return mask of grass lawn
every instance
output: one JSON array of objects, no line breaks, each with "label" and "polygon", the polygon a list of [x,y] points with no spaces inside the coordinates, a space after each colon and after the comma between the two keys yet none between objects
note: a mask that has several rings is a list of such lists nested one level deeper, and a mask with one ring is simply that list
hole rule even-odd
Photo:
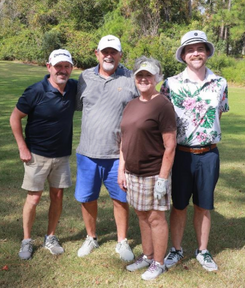
[{"label": "grass lawn", "polygon": [[[26,261],[22,261],[17,257],[23,235],[22,226],[22,210],[26,194],[20,187],[22,182],[23,172],[23,166],[19,158],[17,147],[9,125],[9,117],[19,97],[26,87],[42,79],[47,72],[45,67],[40,67],[10,62],[0,61],[0,103],[1,107],[0,118],[0,150],[0,214],[0,287],[129,287],[133,287],[212,288],[245,288],[245,282],[245,166],[245,115],[244,111],[245,103],[245,88],[230,87],[229,92],[230,111],[222,116],[222,126],[223,138],[219,146],[221,158],[221,172],[215,195],[215,209],[212,213],[212,226],[209,244],[209,248],[219,267],[218,272],[206,272],[194,258],[194,252],[197,247],[192,224],[193,206],[189,206],[188,221],[182,245],[185,252],[185,258],[181,263],[150,283],[140,279],[141,271],[130,273],[125,270],[126,263],[122,263],[115,252],[116,238],[116,228],[113,216],[112,203],[103,187],[99,201],[99,210],[97,231],[100,247],[86,258],[77,258],[77,251],[81,245],[86,233],[80,210],[80,205],[75,200],[73,195],[76,178],[76,167],[75,150],[79,141],[81,112],[76,112],[74,118],[73,154],[71,158],[71,166],[73,178],[73,186],[65,191],[62,215],[56,232],[66,252],[60,256],[54,256],[42,248],[43,239],[47,228],[47,214],[49,203],[49,196],[46,188],[37,209],[37,214],[32,233],[32,237],[35,241],[33,259]],[[131,209],[128,239],[137,257],[141,252],[141,242],[138,222],[133,210]],[[75,70],[71,76],[77,79],[81,71]]]}]

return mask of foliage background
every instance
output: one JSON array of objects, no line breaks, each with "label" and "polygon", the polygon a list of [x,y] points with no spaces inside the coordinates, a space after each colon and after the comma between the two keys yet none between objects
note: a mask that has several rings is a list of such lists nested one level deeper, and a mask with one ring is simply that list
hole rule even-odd
[{"label": "foliage background", "polygon": [[196,29],[205,31],[209,39],[216,46],[216,53],[209,65],[215,72],[226,77],[228,81],[245,85],[245,65],[243,59],[245,51],[245,0],[178,0],[174,1],[168,0],[51,0],[0,0],[0,60],[17,60],[44,65],[51,51],[57,48],[66,48],[71,52],[77,67],[84,69],[96,64],[94,52],[101,37],[108,34],[113,34],[121,39],[124,54],[123,63],[131,69],[136,57],[143,55],[156,57],[162,64],[165,77],[175,74],[183,69],[183,65],[177,62],[174,58],[175,51],[180,44],[180,37],[189,30]]}]

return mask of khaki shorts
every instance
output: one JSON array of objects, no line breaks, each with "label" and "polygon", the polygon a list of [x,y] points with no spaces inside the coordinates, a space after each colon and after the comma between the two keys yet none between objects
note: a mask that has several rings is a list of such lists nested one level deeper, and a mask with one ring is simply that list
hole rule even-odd
[{"label": "khaki shorts", "polygon": [[165,211],[170,210],[171,190],[171,177],[169,177],[169,182],[168,193],[162,198],[164,199],[158,200],[154,199],[154,185],[158,178],[158,175],[154,176],[147,177],[143,177],[137,176],[126,172],[127,190],[127,200],[129,204],[139,211],[151,211],[149,210]]},{"label": "khaki shorts", "polygon": [[69,156],[57,158],[49,158],[45,157],[35,154],[31,153],[33,158],[28,162],[24,164],[25,172],[22,186],[20,187],[28,191],[43,191],[46,178],[48,181],[50,187],[57,188],[67,188],[72,185],[69,161]]}]

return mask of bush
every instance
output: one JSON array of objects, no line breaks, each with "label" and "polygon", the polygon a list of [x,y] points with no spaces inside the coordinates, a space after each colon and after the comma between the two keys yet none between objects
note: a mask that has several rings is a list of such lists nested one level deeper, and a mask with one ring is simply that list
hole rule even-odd
[{"label": "bush", "polygon": [[95,35],[84,32],[76,31],[74,31],[70,33],[68,32],[66,36],[67,38],[67,42],[66,49],[68,49],[72,56],[74,61],[74,65],[79,68],[85,69],[96,65],[97,64],[96,57],[94,53],[94,52],[97,47],[97,40],[95,39]]},{"label": "bush", "polygon": [[20,60],[24,62],[38,62],[38,59],[43,58],[43,54],[41,47],[41,37],[38,31],[33,32],[28,30],[23,30],[20,32],[15,36],[10,37],[4,40],[0,48],[0,59],[7,60]]},{"label": "bush", "polygon": [[224,54],[219,54],[215,53],[213,57],[208,60],[208,64],[207,64],[210,69],[215,73],[222,76],[222,72],[224,68],[229,67],[231,67],[235,65],[236,61],[234,58],[228,57]]},{"label": "bush", "polygon": [[243,60],[236,60],[233,65],[228,67],[224,67],[222,70],[222,76],[225,77],[228,82],[230,82],[238,84],[245,85],[245,61]]}]

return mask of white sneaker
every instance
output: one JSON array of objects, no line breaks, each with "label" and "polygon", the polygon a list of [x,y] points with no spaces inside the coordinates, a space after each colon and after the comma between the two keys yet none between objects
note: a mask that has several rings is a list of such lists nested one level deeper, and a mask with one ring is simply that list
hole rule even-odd
[{"label": "white sneaker", "polygon": [[92,237],[87,235],[86,239],[83,243],[82,245],[78,251],[77,255],[79,256],[77,257],[83,257],[90,254],[91,253],[93,249],[98,248],[99,248],[99,244],[98,244],[97,240],[96,240]]},{"label": "white sneaker", "polygon": [[146,255],[142,254],[134,263],[127,266],[126,267],[127,270],[131,272],[135,271],[142,268],[149,267],[151,264],[153,260],[154,259],[148,259]]},{"label": "white sneaker", "polygon": [[183,249],[181,247],[181,250],[176,250],[173,246],[170,250],[170,251],[166,257],[165,256],[164,262],[167,268],[169,268],[175,265],[184,257],[183,253]]},{"label": "white sneaker", "polygon": [[120,242],[117,243],[115,251],[120,254],[120,258],[125,261],[128,262],[133,260],[134,259],[134,255],[127,241],[127,238],[126,238]]},{"label": "white sneaker", "polygon": [[158,277],[158,276],[168,270],[167,269],[164,263],[162,266],[159,262],[153,260],[150,266],[147,271],[142,274],[141,277],[144,280],[153,280]]},{"label": "white sneaker", "polygon": [[202,266],[202,267],[208,271],[216,271],[218,270],[218,266],[217,265],[214,261],[211,255],[208,250],[204,249],[206,250],[196,250],[195,254],[196,256],[196,258]]}]

